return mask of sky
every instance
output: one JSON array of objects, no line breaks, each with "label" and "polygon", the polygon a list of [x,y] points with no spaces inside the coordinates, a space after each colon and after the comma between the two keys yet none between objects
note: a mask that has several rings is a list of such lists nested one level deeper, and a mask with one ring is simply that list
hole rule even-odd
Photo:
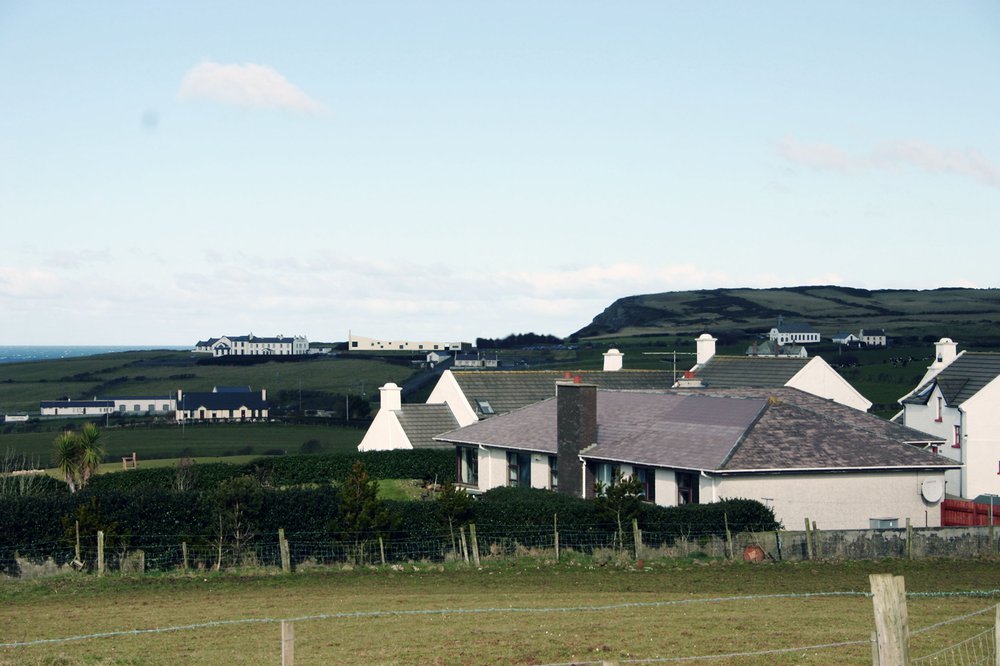
[{"label": "sky", "polygon": [[384,339],[465,340],[529,331],[565,336],[583,327],[618,297],[675,290],[832,284],[869,288],[1000,287],[1000,2],[826,2],[467,2],[65,2],[0,0],[0,344],[182,345],[219,335],[304,335],[315,341],[345,340],[348,333]]}]

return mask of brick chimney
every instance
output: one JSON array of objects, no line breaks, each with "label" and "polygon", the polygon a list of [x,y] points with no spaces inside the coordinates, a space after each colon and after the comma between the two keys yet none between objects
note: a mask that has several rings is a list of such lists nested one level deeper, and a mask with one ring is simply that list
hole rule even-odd
[{"label": "brick chimney", "polygon": [[623,360],[624,354],[615,348],[611,348],[609,351],[603,354],[604,361],[603,368],[604,372],[609,372],[620,371],[623,366]]},{"label": "brick chimney", "polygon": [[700,366],[708,362],[716,354],[716,345],[717,339],[706,333],[704,333],[696,339],[696,363]]},{"label": "brick chimney", "polygon": [[558,492],[577,497],[585,497],[584,465],[579,459],[579,453],[585,448],[597,442],[597,385],[578,383],[558,383],[556,391],[557,411],[557,454]]},{"label": "brick chimney", "polygon": [[390,410],[397,411],[401,409],[401,388],[394,383],[390,382],[379,388],[380,394],[380,410]]}]

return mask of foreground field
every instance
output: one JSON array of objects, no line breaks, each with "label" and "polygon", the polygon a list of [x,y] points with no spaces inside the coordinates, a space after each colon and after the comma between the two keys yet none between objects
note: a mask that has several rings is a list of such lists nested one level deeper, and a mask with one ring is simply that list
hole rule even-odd
[{"label": "foreground field", "polygon": [[[995,561],[870,562],[749,565],[666,561],[621,568],[525,561],[487,564],[480,570],[411,565],[402,570],[385,569],[300,573],[289,576],[214,574],[98,578],[87,576],[0,582],[0,643],[210,623],[202,628],[0,648],[0,663],[93,664],[241,664],[278,663],[280,626],[272,622],[230,624],[229,620],[326,617],[295,622],[296,664],[523,664],[588,663],[712,655],[737,655],[698,661],[713,664],[871,664],[869,637],[873,627],[871,599],[865,597],[870,573],[889,572],[906,576],[913,656],[924,655],[991,626],[1000,577]],[[920,628],[975,612],[970,618],[925,633]],[[756,656],[747,653],[788,648],[796,650]]]}]

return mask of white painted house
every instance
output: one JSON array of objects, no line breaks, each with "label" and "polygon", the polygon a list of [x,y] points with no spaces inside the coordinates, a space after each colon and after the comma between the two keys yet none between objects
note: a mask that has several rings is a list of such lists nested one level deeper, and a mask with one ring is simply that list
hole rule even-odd
[{"label": "white painted house", "polygon": [[113,413],[115,403],[111,400],[97,399],[92,400],[68,400],[40,401],[40,416],[47,417],[77,418],[86,417],[103,416]]},{"label": "white painted house", "polygon": [[556,397],[435,437],[456,447],[457,481],[473,493],[500,486],[526,486],[553,490],[579,497],[593,497],[595,481],[609,482],[616,473],[640,479],[646,500],[663,506],[708,502],[735,497],[754,499],[769,505],[786,528],[795,529],[807,518],[826,529],[866,528],[877,524],[939,526],[945,473],[958,465],[921,447],[934,437],[795,389],[676,390],[661,392],[600,391],[594,385],[559,383]]},{"label": "white painted house", "polygon": [[865,328],[860,330],[858,337],[859,344],[870,347],[887,347],[887,337],[884,329]]},{"label": "white painted house", "polygon": [[745,387],[765,388],[790,387],[866,412],[873,405],[822,358],[742,356],[722,356],[716,354],[716,339],[706,332],[696,339],[696,363],[688,373],[691,377],[685,383],[691,387],[691,379],[698,381],[705,387],[711,389]]},{"label": "white painted house", "polygon": [[307,338],[303,336],[296,336],[288,337],[281,335],[270,337],[255,336],[251,333],[244,336],[223,336],[219,338],[212,338],[196,343],[194,351],[200,353],[211,353],[214,357],[231,356],[275,356],[304,355],[309,353],[309,343]]},{"label": "white painted house", "polygon": [[935,359],[916,388],[898,401],[904,410],[893,419],[908,426],[933,434],[948,442],[939,448],[940,453],[962,464],[961,469],[950,472],[947,479],[947,493],[970,500],[982,494],[1000,495],[1000,353],[957,352],[957,344],[949,338],[943,338],[936,343]]},{"label": "white painted house", "polygon": [[458,424],[447,405],[443,404],[401,404],[401,388],[392,382],[380,387],[380,407],[358,448],[361,452],[381,450],[428,448],[450,448],[450,445],[440,443],[433,440],[433,436],[457,428]]},{"label": "white painted house", "polygon": [[791,344],[801,345],[820,342],[820,333],[814,329],[811,325],[803,322],[785,322],[780,316],[777,325],[769,330],[769,339],[782,345]]},{"label": "white painted house", "polygon": [[248,387],[216,387],[210,392],[183,392],[178,389],[176,400],[177,408],[175,413],[177,422],[235,421],[239,422],[265,420],[269,417],[269,408],[265,388],[256,393]]}]

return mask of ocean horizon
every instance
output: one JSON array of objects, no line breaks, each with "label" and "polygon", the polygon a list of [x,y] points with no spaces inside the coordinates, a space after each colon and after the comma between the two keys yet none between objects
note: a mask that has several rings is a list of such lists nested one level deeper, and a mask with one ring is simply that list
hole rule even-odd
[{"label": "ocean horizon", "polygon": [[161,350],[181,351],[193,349],[190,345],[181,346],[173,345],[9,345],[0,347],[0,364],[83,357],[109,353],[132,351]]}]

